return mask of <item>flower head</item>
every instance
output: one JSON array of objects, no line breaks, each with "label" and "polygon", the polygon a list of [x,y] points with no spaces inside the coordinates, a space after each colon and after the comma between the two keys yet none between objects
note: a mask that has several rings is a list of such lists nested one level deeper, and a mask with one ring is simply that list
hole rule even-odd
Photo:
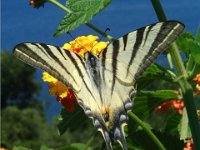
[{"label": "flower head", "polygon": [[33,7],[38,9],[40,7],[45,5],[43,4],[47,1],[45,0],[30,0],[29,3],[29,4],[35,6]]},{"label": "flower head", "polygon": [[109,42],[99,42],[95,41],[99,38],[97,36],[89,35],[87,36],[81,36],[75,39],[75,40],[68,43],[64,44],[63,48],[67,50],[70,50],[75,52],[82,56],[84,56],[84,53],[89,52],[93,53],[91,54],[99,55],[101,51],[105,49],[107,46]]},{"label": "flower head", "polygon": [[187,139],[186,137],[187,143],[185,144],[185,148],[184,146],[183,150],[194,150],[194,146],[192,137],[188,137]]},{"label": "flower head", "polygon": [[193,82],[196,83],[196,89],[194,94],[195,96],[199,94],[200,94],[200,74],[197,74],[195,78],[193,78]]},{"label": "flower head", "polygon": [[43,81],[48,82],[49,82],[49,91],[51,96],[55,96],[54,95],[57,97],[57,101],[63,105],[69,112],[72,112],[74,109],[74,105],[77,101],[76,102],[76,98],[72,90],[71,89],[66,87],[63,83],[59,81],[55,78],[50,75],[46,72],[43,72],[43,78],[42,76]]},{"label": "flower head", "polygon": [[157,113],[158,112],[165,111],[171,109],[176,110],[181,116],[183,113],[184,104],[182,100],[173,100],[165,102],[156,108]]},{"label": "flower head", "polygon": [[[64,105],[67,110],[71,112],[72,111],[74,110],[74,104],[78,102],[77,101],[72,89],[69,89],[71,88],[65,86],[62,82],[59,81],[55,78],[50,75],[46,72],[43,72],[43,78],[42,76],[43,81],[48,82],[49,84],[49,91],[51,96],[55,96],[54,95],[57,97],[57,101],[63,105]],[[75,40],[68,43],[64,44],[63,48],[67,50],[73,51],[81,56],[84,56],[84,53],[89,52],[90,52],[95,55],[99,55],[101,51],[107,47],[108,43],[109,42],[99,42],[95,41],[99,38],[97,36],[89,35],[87,36],[82,36],[75,39]]]}]

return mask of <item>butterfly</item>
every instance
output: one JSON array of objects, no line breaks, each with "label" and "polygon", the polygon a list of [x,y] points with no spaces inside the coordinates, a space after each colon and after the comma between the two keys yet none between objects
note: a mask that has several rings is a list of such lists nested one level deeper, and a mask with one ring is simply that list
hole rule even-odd
[{"label": "butterfly", "polygon": [[89,52],[85,53],[84,58],[71,51],[68,51],[56,46],[48,45],[41,43],[22,43],[17,45],[14,49],[14,54],[17,58],[34,67],[38,67],[47,72],[65,85],[73,90],[80,106],[82,107],[86,115],[93,120],[93,123],[97,130],[101,132],[104,138],[108,150],[112,150],[112,139],[119,142],[123,150],[128,149],[123,129],[128,120],[127,112],[132,109],[133,105],[132,101],[136,95],[136,83],[146,68],[152,64],[159,54],[169,47],[171,43],[175,41],[176,39],[184,29],[184,25],[177,21],[167,21],[165,22],[161,22],[150,25],[129,33],[114,41],[110,44],[97,56]]}]

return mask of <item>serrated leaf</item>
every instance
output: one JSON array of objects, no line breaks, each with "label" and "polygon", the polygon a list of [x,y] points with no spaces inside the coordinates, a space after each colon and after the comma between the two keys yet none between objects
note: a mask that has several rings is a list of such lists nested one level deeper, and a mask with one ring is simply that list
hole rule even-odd
[{"label": "serrated leaf", "polygon": [[187,57],[189,54],[189,48],[188,41],[190,40],[194,41],[195,39],[194,35],[192,33],[188,32],[185,32],[181,34],[176,41],[177,44],[180,50],[184,52]]},{"label": "serrated leaf", "polygon": [[179,95],[173,90],[159,90],[157,91],[142,91],[139,93],[137,95],[134,101],[134,106],[132,110],[140,119],[144,119],[148,117],[154,111],[156,107],[160,105],[164,102],[173,99],[180,99],[180,95]]},{"label": "serrated leaf", "polygon": [[152,64],[144,73],[141,78],[137,81],[138,89],[142,89],[154,81],[160,79],[158,80],[163,80],[171,82],[173,82],[173,77],[166,69],[161,66],[157,64]]},{"label": "serrated leaf", "polygon": [[70,31],[74,29],[80,25],[81,24],[87,23],[90,20],[99,12],[107,6],[111,1],[112,0],[68,0],[67,2],[67,6],[72,12],[67,14],[62,20],[60,24],[57,29],[56,34],[55,32],[54,36],[57,36]]},{"label": "serrated leaf", "polygon": [[178,38],[177,42],[179,49],[185,53],[186,57],[189,57],[189,54],[191,54],[194,60],[197,64],[200,64],[200,43],[194,39],[196,38],[191,34],[193,33],[184,33]]},{"label": "serrated leaf", "polygon": [[198,43],[195,41],[189,41],[190,51],[194,61],[199,65],[200,65],[200,43]]},{"label": "serrated leaf", "polygon": [[67,129],[74,130],[78,128],[82,125],[88,121],[88,119],[85,114],[83,110],[78,106],[76,106],[75,110],[72,112],[68,112],[64,107],[61,111],[58,125],[56,126],[58,126],[59,134],[62,135]]},{"label": "serrated leaf", "polygon": [[156,131],[165,132],[172,135],[177,135],[177,134],[179,131],[179,126],[181,118],[181,114],[180,116],[176,111],[172,110],[168,110],[170,111],[158,112],[153,112],[150,116],[146,121],[150,124],[152,128],[156,130]]}]

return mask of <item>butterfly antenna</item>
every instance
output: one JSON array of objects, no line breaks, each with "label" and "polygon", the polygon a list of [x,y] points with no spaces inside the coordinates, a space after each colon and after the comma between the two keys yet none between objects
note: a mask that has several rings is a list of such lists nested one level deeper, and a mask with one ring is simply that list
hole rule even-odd
[{"label": "butterfly antenna", "polygon": [[[106,28],[106,29],[99,40],[100,42],[102,40],[105,35],[107,31],[110,31],[110,28]],[[93,49],[98,43],[97,43],[91,48]]]},{"label": "butterfly antenna", "polygon": [[[75,39],[70,32],[67,32],[68,35],[74,40],[75,40]],[[82,46],[82,44],[77,41],[75,41],[79,46]],[[86,49],[85,46],[84,48]]]},{"label": "butterfly antenna", "polygon": [[107,31],[110,31],[110,28],[106,28],[106,29],[102,35],[99,41],[101,41],[105,35]]}]

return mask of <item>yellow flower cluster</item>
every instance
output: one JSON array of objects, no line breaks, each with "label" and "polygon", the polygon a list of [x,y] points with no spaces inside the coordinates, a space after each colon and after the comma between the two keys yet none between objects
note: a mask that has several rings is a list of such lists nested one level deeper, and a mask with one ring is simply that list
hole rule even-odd
[{"label": "yellow flower cluster", "polygon": [[[109,42],[99,42],[95,41],[99,38],[97,36],[89,35],[87,36],[82,36],[75,39],[75,40],[68,43],[64,44],[63,48],[67,50],[73,51],[81,56],[84,56],[84,53],[89,52],[95,55],[99,55],[100,54],[102,50],[106,48]],[[43,78],[42,76],[43,81],[48,82],[49,84],[49,91],[51,96],[57,95],[57,101],[65,106],[68,111],[73,111],[74,107],[74,102],[76,102],[76,99],[72,90],[64,85],[63,83],[59,81],[55,78],[50,75],[46,72],[43,72]]]},{"label": "yellow flower cluster", "polygon": [[57,80],[57,79],[50,75],[46,72],[43,72],[43,78],[42,76],[43,81],[48,82],[49,82],[49,91],[51,96],[57,95],[58,96],[61,98],[62,98],[66,97],[68,92],[68,88],[61,82]]},{"label": "yellow flower cluster", "polygon": [[75,52],[82,56],[84,56],[84,53],[89,52],[90,52],[95,55],[99,55],[100,54],[102,50],[106,48],[109,42],[101,42],[103,41],[99,42],[95,40],[98,40],[98,36],[89,35],[87,36],[81,36],[75,39],[75,40],[68,43],[64,44],[63,48],[67,50],[70,50]]}]

